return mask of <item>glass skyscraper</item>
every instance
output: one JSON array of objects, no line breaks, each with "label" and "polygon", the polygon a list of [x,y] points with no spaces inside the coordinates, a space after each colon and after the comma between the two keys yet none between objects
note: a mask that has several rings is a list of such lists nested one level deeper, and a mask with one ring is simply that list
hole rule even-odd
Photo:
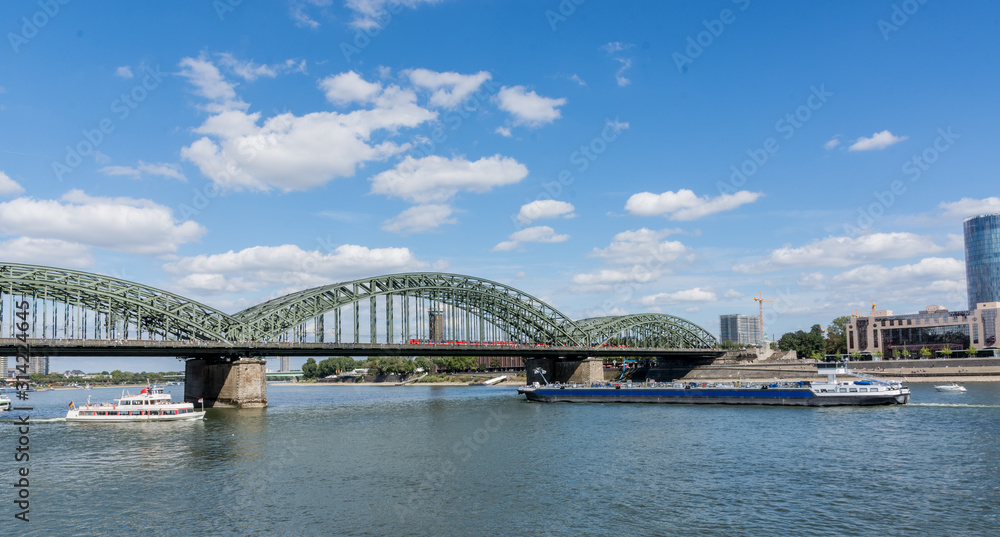
[{"label": "glass skyscraper", "polygon": [[736,314],[720,315],[720,341],[730,341],[742,345],[761,345],[760,322],[759,316],[751,316]]},{"label": "glass skyscraper", "polygon": [[1000,214],[991,214],[969,218],[964,221],[964,233],[969,309],[975,309],[977,303],[1000,301]]}]

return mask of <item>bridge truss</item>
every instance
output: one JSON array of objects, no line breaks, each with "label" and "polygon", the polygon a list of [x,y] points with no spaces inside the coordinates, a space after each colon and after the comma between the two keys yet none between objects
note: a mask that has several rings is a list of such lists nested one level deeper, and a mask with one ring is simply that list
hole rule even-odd
[{"label": "bridge truss", "polygon": [[504,342],[583,346],[607,345],[685,348],[715,348],[716,339],[702,328],[682,318],[657,313],[596,318],[574,321],[539,299],[504,284],[466,275],[421,272],[372,277],[299,291],[229,314],[173,293],[113,277],[50,267],[8,263],[0,266],[0,338],[15,334],[14,305],[25,300],[31,305],[30,337],[49,339],[197,340],[235,343],[249,341],[395,343],[435,341]]}]

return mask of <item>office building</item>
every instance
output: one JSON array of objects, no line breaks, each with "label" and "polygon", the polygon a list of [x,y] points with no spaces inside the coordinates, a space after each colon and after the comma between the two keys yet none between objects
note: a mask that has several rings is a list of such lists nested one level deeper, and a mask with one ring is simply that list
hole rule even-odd
[{"label": "office building", "polygon": [[848,353],[881,353],[885,358],[918,357],[921,349],[926,348],[933,353],[942,350],[962,351],[970,347],[978,349],[995,348],[997,344],[997,333],[1000,329],[999,319],[1000,302],[977,303],[971,310],[951,311],[934,304],[915,314],[893,315],[892,310],[876,310],[866,317],[852,317],[846,325]]},{"label": "office building", "polygon": [[741,345],[758,346],[762,344],[761,337],[760,317],[737,314],[720,315],[720,341],[729,341]]},{"label": "office building", "polygon": [[1000,302],[1000,214],[990,214],[969,218],[964,221],[964,234],[966,262],[968,301],[970,310],[975,308],[977,304],[989,302]]}]

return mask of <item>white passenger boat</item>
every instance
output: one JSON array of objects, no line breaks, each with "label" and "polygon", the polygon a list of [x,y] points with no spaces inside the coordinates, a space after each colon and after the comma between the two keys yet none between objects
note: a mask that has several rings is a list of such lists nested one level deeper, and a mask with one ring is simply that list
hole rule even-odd
[{"label": "white passenger boat", "polygon": [[5,411],[9,411],[11,408],[11,400],[8,396],[0,394],[0,412]]},{"label": "white passenger boat", "polygon": [[94,422],[175,421],[204,419],[205,409],[195,410],[193,403],[188,402],[172,403],[170,394],[164,393],[163,387],[151,386],[142,389],[140,393],[135,395],[124,392],[121,397],[114,399],[114,403],[84,404],[77,407],[72,401],[66,416],[66,421]]},{"label": "white passenger boat", "polygon": [[953,383],[948,385],[936,385],[935,388],[937,391],[946,392],[965,392],[967,391],[965,387],[957,383]]}]

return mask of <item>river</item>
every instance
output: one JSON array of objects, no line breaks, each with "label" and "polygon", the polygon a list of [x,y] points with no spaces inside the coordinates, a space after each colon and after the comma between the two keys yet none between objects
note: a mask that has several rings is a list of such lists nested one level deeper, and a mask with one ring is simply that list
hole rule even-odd
[{"label": "river", "polygon": [[[30,460],[30,521],[15,520],[16,479],[17,411],[0,416],[4,535],[272,536],[277,535],[683,535],[687,536],[914,535],[991,535],[1000,525],[1000,383],[980,383],[963,394],[938,393],[928,384],[912,384],[913,396],[909,405],[871,408],[816,408],[528,403],[511,387],[423,387],[269,386],[269,408],[252,410],[210,409],[204,421],[136,424],[84,424],[59,421],[70,401],[110,401],[120,389],[64,390],[31,393]],[[179,400],[183,387],[166,388]]]}]

